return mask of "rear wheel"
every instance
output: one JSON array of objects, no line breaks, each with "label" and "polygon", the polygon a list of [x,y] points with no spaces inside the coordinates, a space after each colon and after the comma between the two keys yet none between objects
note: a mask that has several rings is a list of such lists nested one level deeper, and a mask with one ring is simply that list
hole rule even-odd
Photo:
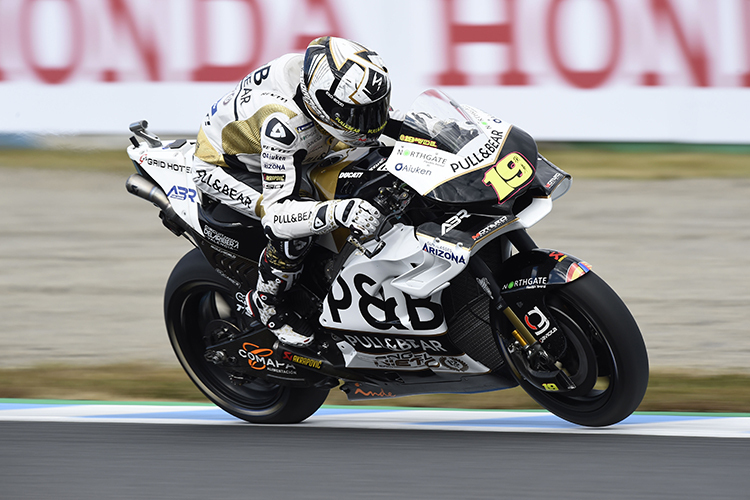
[{"label": "rear wheel", "polygon": [[623,302],[610,287],[592,271],[576,280],[557,289],[545,297],[546,304],[566,336],[567,349],[559,360],[578,388],[570,392],[551,392],[540,389],[524,378],[518,382],[530,396],[541,405],[561,418],[580,425],[593,426],[605,426],[619,422],[631,414],[641,402],[647,387],[649,374],[648,357],[641,333],[634,319]]},{"label": "rear wheel", "polygon": [[302,421],[314,413],[325,401],[328,391],[310,387],[294,388],[278,385],[260,377],[250,379],[246,378],[239,385],[224,368],[206,360],[205,352],[217,323],[230,323],[240,328],[240,318],[229,304],[235,304],[234,287],[213,269],[198,250],[194,249],[183,257],[175,267],[168,281],[165,293],[165,318],[170,342],[182,366],[195,385],[215,404],[236,417],[253,423],[293,423]]}]

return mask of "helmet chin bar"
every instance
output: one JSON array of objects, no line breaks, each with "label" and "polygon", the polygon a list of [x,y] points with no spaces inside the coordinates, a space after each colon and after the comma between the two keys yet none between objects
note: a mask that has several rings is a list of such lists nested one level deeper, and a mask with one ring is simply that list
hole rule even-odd
[{"label": "helmet chin bar", "polygon": [[[362,147],[376,145],[378,144],[377,139],[368,140],[364,135],[356,134],[352,132],[345,131],[324,122],[315,117],[316,120],[323,129],[336,139],[350,147]],[[365,140],[358,139],[360,137]]]}]

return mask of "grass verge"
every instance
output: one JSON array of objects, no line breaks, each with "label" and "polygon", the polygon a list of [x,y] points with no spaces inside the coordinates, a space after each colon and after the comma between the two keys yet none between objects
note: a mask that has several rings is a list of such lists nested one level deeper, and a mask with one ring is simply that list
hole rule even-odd
[{"label": "grass verge", "polygon": [[[682,145],[628,145],[541,143],[539,149],[548,159],[576,178],[595,178],[645,180],[691,178],[735,178],[750,177],[750,147],[736,147],[738,148]],[[112,172],[127,175],[135,171],[125,152],[126,142],[121,150],[48,149],[41,150],[25,149],[0,149],[0,167]]]},{"label": "grass verge", "polygon": [[[207,402],[206,398],[195,387],[180,368],[135,364],[121,364],[95,367],[47,366],[36,368],[0,369],[0,398],[119,401]],[[715,375],[693,376],[657,372],[652,373],[648,390],[639,410],[648,411],[715,412],[750,413],[750,375]],[[429,395],[350,403],[340,390],[332,390],[326,403],[340,405],[346,404],[449,408],[504,409],[534,409],[540,407],[519,388],[480,394],[458,395]]]}]

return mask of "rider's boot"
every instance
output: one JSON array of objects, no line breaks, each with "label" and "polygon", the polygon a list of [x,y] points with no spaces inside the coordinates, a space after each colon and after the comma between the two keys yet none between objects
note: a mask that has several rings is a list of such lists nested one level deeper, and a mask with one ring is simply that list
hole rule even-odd
[{"label": "rider's boot", "polygon": [[268,327],[283,344],[298,347],[304,347],[310,345],[314,338],[313,328],[296,312],[284,304],[284,295],[290,290],[302,271],[301,267],[293,272],[280,270],[272,265],[266,257],[266,251],[264,251],[259,263],[259,271],[256,289],[248,293],[246,299],[247,305],[253,316]]}]

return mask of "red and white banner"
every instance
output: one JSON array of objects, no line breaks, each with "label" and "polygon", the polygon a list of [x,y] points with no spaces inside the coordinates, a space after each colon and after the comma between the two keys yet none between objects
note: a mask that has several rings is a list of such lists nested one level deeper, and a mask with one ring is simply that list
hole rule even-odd
[{"label": "red and white banner", "polygon": [[132,121],[147,118],[155,131],[193,135],[209,106],[252,69],[285,52],[302,51],[312,37],[328,34],[354,39],[381,53],[394,81],[393,105],[405,109],[420,92],[435,86],[462,102],[474,105],[523,128],[540,140],[673,141],[712,143],[750,143],[750,0],[424,0],[363,2],[329,0],[0,0],[0,133],[122,133]]}]

